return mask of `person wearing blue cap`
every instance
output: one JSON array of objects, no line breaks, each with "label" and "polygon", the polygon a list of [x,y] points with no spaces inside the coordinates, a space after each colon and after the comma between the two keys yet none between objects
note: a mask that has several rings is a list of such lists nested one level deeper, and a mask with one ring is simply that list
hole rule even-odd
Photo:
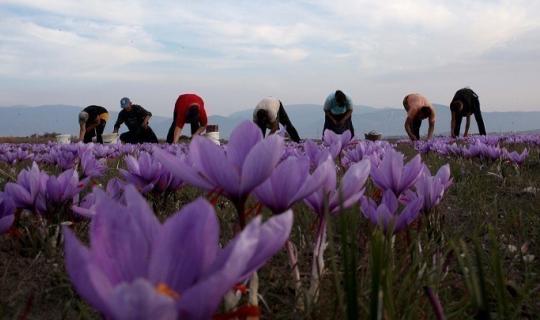
[{"label": "person wearing blue cap", "polygon": [[155,134],[148,124],[152,114],[141,106],[136,104],[133,104],[129,98],[123,97],[120,102],[122,109],[119,114],[115,124],[113,133],[117,133],[121,125],[125,123],[128,128],[128,131],[120,135],[120,140],[125,143],[157,143],[158,140]]}]

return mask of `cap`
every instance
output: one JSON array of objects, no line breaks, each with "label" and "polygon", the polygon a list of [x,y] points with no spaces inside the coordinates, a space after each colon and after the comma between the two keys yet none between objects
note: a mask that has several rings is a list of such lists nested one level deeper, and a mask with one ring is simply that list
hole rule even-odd
[{"label": "cap", "polygon": [[122,107],[123,109],[129,106],[131,102],[129,98],[127,97],[125,97],[120,100],[121,109]]},{"label": "cap", "polygon": [[88,121],[89,117],[89,116],[88,112],[82,111],[79,114],[79,123],[86,123]]}]

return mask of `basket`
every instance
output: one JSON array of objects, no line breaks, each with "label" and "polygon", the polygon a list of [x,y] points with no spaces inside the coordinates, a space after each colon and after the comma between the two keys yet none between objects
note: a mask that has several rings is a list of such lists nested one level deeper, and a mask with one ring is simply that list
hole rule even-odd
[{"label": "basket", "polygon": [[375,132],[369,132],[364,134],[366,140],[375,141],[381,140],[382,136],[382,134]]},{"label": "basket", "polygon": [[69,144],[71,141],[71,135],[69,134],[58,134],[60,135],[56,135],[56,142],[63,144]]}]

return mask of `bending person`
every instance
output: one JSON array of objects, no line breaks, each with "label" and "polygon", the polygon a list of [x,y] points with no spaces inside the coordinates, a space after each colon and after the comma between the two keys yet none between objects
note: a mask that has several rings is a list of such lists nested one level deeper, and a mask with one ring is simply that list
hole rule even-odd
[{"label": "bending person", "polygon": [[280,100],[272,97],[268,97],[260,101],[255,108],[253,115],[253,120],[259,127],[262,130],[263,138],[266,134],[266,129],[270,129],[270,134],[275,133],[279,128],[279,124],[282,124],[285,128],[291,139],[295,142],[300,142],[300,138],[297,131],[291,122]]},{"label": "bending person", "polygon": [[79,114],[79,124],[80,128],[79,141],[86,143],[92,142],[93,137],[95,136],[98,143],[103,143],[102,135],[104,131],[107,122],[109,118],[109,114],[107,110],[103,107],[94,105],[91,105],[82,110]]},{"label": "bending person", "polygon": [[167,135],[167,143],[176,143],[178,142],[185,124],[189,123],[191,127],[191,132],[192,136],[202,134],[205,130],[208,122],[203,99],[199,96],[195,94],[182,94],[177,99],[173,115],[173,121]]},{"label": "bending person", "polygon": [[423,119],[429,119],[429,126],[427,139],[431,139],[433,135],[435,124],[435,111],[431,103],[423,96],[416,93],[406,95],[403,101],[404,108],[407,112],[407,115],[405,123],[405,129],[410,139],[413,141],[420,139],[420,128]]},{"label": "bending person", "polygon": [[351,117],[352,116],[353,106],[351,99],[344,94],[341,90],[337,90],[326,98],[324,105],[325,118],[323,132],[324,135],[324,130],[329,129],[337,134],[341,134],[349,129],[352,138],[354,135],[354,130]]},{"label": "bending person", "polygon": [[117,120],[115,124],[113,133],[117,133],[121,125],[125,123],[129,131],[120,135],[120,140],[125,143],[157,143],[158,139],[153,131],[149,126],[149,120],[152,115],[151,113],[139,105],[133,104],[132,103],[129,98],[125,97],[121,99],[121,107],[122,109],[118,116]]},{"label": "bending person", "polygon": [[456,92],[450,105],[450,109],[452,114],[451,123],[451,131],[452,137],[459,137],[462,118],[466,116],[466,124],[464,133],[464,137],[468,136],[470,125],[470,117],[473,113],[477,124],[480,135],[486,135],[486,129],[482,118],[478,96],[474,91],[469,88],[463,88]]}]

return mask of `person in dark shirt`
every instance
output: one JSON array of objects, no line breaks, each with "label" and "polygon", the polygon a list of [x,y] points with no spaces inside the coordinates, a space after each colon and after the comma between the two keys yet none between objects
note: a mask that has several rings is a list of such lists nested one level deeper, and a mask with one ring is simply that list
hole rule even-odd
[{"label": "person in dark shirt", "polygon": [[452,114],[451,121],[451,131],[452,137],[459,137],[462,118],[467,117],[464,134],[465,138],[468,134],[470,123],[470,117],[473,113],[481,135],[486,135],[486,129],[482,118],[478,96],[474,91],[469,88],[464,88],[457,91],[450,105],[450,109]]},{"label": "person in dark shirt", "polygon": [[348,130],[351,132],[351,136],[354,136],[354,129],[351,117],[353,110],[353,105],[351,99],[340,90],[338,90],[329,95],[326,99],[324,103],[325,120],[324,123],[323,131],[329,129],[337,134],[341,134]]},{"label": "person in dark shirt", "polygon": [[91,105],[82,110],[79,114],[79,121],[80,129],[79,140],[85,143],[92,142],[93,137],[95,136],[98,143],[103,143],[102,135],[104,131],[107,122],[109,118],[109,114],[107,110],[103,107],[94,105]]},{"label": "person in dark shirt", "polygon": [[186,123],[190,123],[192,136],[201,135],[206,129],[207,123],[208,121],[203,99],[198,95],[191,93],[181,94],[177,99],[173,115],[173,121],[167,135],[167,143],[176,143],[179,141],[183,128]]},{"label": "person in dark shirt", "polygon": [[149,120],[152,115],[151,113],[139,105],[133,104],[132,103],[129,98],[125,97],[121,99],[121,106],[122,110],[119,114],[115,124],[113,133],[117,133],[121,125],[125,123],[129,131],[120,135],[120,140],[125,143],[157,143],[158,140],[155,134],[148,124]]}]

